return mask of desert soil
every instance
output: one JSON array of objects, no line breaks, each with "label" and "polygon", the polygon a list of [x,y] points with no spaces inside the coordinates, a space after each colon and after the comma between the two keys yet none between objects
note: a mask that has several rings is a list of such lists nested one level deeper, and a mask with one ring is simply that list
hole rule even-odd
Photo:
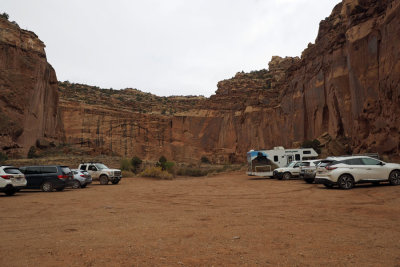
[{"label": "desert soil", "polygon": [[103,186],[94,184],[85,189],[68,189],[63,192],[44,193],[39,191],[23,191],[12,197],[0,196],[0,266],[400,266],[400,187],[385,185],[376,186],[368,185],[358,186],[352,190],[327,189],[319,185],[310,185],[298,180],[282,181],[267,179],[253,179],[240,172],[203,178],[181,178],[170,181],[139,178],[126,178],[118,185]]}]

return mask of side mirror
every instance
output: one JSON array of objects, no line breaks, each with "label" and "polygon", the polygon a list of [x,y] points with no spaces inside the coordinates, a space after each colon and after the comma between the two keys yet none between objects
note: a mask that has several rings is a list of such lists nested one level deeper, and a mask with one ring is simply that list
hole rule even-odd
[{"label": "side mirror", "polygon": [[380,162],[379,164],[380,166],[384,166],[386,164],[384,162]]}]

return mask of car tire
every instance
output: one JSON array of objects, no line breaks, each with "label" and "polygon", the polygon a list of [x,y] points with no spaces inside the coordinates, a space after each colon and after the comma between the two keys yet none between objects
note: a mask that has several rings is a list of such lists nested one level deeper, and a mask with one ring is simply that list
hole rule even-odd
[{"label": "car tire", "polygon": [[347,174],[344,174],[339,177],[338,182],[339,188],[346,190],[352,189],[353,188],[355,183],[354,179],[351,175]]},{"label": "car tire", "polygon": [[79,181],[75,180],[72,182],[72,187],[73,189],[77,189],[81,187],[81,185]]},{"label": "car tire", "polygon": [[290,172],[285,172],[284,174],[283,172],[282,178],[283,180],[287,180],[291,179],[292,176]]},{"label": "car tire", "polygon": [[324,183],[326,184],[322,184],[327,188],[330,189],[334,187],[332,186],[334,185],[330,184]]},{"label": "car tire", "polygon": [[11,196],[15,194],[17,191],[16,189],[9,189],[3,192],[8,196]]},{"label": "car tire", "polygon": [[305,181],[305,182],[309,184],[311,184],[315,181],[314,180],[313,178],[308,178],[303,180]]},{"label": "car tire", "polygon": [[395,170],[391,172],[389,176],[389,181],[391,185],[399,185],[400,183],[400,172],[399,170]]},{"label": "car tire", "polygon": [[107,185],[109,181],[108,182],[108,177],[105,175],[101,175],[99,178],[101,186],[102,185]]},{"label": "car tire", "polygon": [[120,180],[114,180],[113,179],[112,184],[118,184]]},{"label": "car tire", "polygon": [[53,190],[53,184],[50,182],[44,182],[41,186],[41,190],[44,192],[52,192]]}]

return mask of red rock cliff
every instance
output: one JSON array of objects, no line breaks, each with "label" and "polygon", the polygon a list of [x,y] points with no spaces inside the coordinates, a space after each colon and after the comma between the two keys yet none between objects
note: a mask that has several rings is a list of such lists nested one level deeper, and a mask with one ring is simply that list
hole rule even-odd
[{"label": "red rock cliff", "polygon": [[53,141],[62,140],[64,135],[60,117],[58,111],[58,93],[57,78],[54,70],[47,61],[44,49],[45,45],[38,38],[34,33],[20,29],[16,24],[10,23],[7,19],[0,18],[0,146],[5,153],[12,155],[20,155],[25,156],[31,146],[36,144],[37,140],[47,139],[49,141]]}]

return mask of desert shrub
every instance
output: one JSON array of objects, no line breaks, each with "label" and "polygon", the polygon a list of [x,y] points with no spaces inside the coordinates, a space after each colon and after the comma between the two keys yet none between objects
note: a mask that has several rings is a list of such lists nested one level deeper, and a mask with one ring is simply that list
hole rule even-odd
[{"label": "desert shrub", "polygon": [[151,168],[146,168],[142,173],[141,171],[140,176],[147,177],[163,179],[171,180],[173,178],[172,174],[171,174],[166,171],[164,171],[160,168],[162,167],[149,167]]},{"label": "desert shrub", "polygon": [[136,175],[134,173],[130,171],[122,170],[122,177],[126,178],[127,177],[133,177]]},{"label": "desert shrub", "polygon": [[206,164],[210,164],[211,163],[209,159],[205,156],[202,156],[201,158],[201,162]]},{"label": "desert shrub", "polygon": [[304,140],[303,145],[302,143],[302,148],[312,148],[319,154],[321,153],[320,144],[320,142],[316,139],[312,140]]},{"label": "desert shrub", "polygon": [[120,167],[121,171],[131,171],[132,168],[131,163],[129,159],[123,158],[120,162]]},{"label": "desert shrub", "polygon": [[139,157],[135,156],[131,159],[132,171],[135,173],[137,173],[140,169],[142,162],[142,161]]},{"label": "desert shrub", "polygon": [[7,20],[9,19],[9,15],[5,12],[4,11],[1,15],[0,13],[0,17]]},{"label": "desert shrub", "polygon": [[176,171],[175,164],[176,163],[168,161],[166,162],[165,163],[165,169],[166,171],[174,176],[176,175]]},{"label": "desert shrub", "polygon": [[190,176],[197,177],[206,176],[209,172],[208,170],[204,170],[195,168],[191,168],[190,167],[186,168],[182,168],[178,169],[177,174],[177,175],[184,176]]},{"label": "desert shrub", "polygon": [[0,163],[2,163],[6,161],[7,159],[8,161],[8,157],[7,154],[0,152]]},{"label": "desert shrub", "polygon": [[158,164],[157,162],[157,166],[161,167],[163,169],[161,170],[166,170],[166,164],[167,160],[165,156],[161,156],[159,159]]},{"label": "desert shrub", "polygon": [[31,146],[28,152],[27,157],[30,158],[37,158],[38,156],[36,154],[36,148],[33,146]]}]

